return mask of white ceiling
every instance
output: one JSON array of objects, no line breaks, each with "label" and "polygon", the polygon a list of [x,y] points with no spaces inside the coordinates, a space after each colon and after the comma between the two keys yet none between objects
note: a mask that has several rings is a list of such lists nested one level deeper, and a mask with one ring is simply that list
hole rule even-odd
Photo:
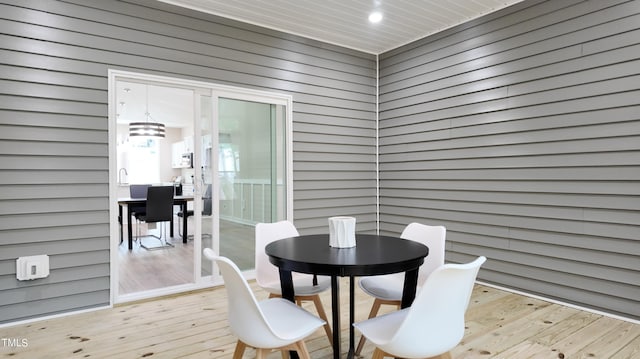
[{"label": "white ceiling", "polygon": [[[158,0],[164,2],[253,24],[374,54],[379,54],[411,42],[519,2],[523,0],[245,0],[241,1],[227,0]],[[368,23],[368,14],[374,10],[383,12],[383,20],[377,24]]]},{"label": "white ceiling", "polygon": [[[159,122],[165,124],[166,127],[173,127],[178,128],[187,127],[193,120],[193,105],[194,91],[166,86],[150,85],[138,83],[122,81],[118,81],[116,85],[117,119],[117,123],[122,124],[127,124],[131,122]],[[145,114],[149,112],[149,119]]]},{"label": "white ceiling", "polygon": [[[516,3],[523,0],[241,0],[158,0],[165,2],[285,32],[374,54],[381,53]],[[151,116],[150,121],[162,122],[168,127],[185,127],[192,119],[193,92],[169,87],[149,86],[139,83],[119,82],[117,88],[118,124],[147,120],[145,114],[148,110]],[[383,20],[377,24],[369,24],[368,15],[373,9],[383,12]]]}]

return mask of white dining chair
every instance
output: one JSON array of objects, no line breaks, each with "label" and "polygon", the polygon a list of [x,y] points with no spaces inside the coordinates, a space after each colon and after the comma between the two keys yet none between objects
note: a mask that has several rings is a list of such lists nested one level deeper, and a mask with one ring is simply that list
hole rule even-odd
[{"label": "white dining chair", "polygon": [[419,291],[411,307],[353,324],[364,336],[376,346],[373,355],[373,359],[381,359],[386,356],[409,358],[451,358],[450,351],[463,339],[465,328],[465,314],[480,266],[487,260],[482,255],[472,262],[465,264],[446,264],[433,271]]},{"label": "white dining chair", "polygon": [[215,261],[223,277],[228,294],[228,319],[231,331],[238,339],[232,359],[241,359],[247,346],[255,348],[258,359],[264,358],[273,350],[282,350],[285,357],[285,351],[295,350],[302,359],[311,359],[304,340],[326,322],[289,301],[282,298],[272,298],[258,302],[236,264],[226,257],[218,256],[211,248],[205,248],[203,252],[205,257],[211,261]]},{"label": "white dining chair", "polygon": [[[400,238],[416,241],[425,245],[429,248],[429,252],[424,262],[419,269],[418,281],[417,285],[419,289],[430,274],[437,268],[444,264],[446,229],[444,226],[431,226],[418,223],[411,223],[405,227],[401,234]],[[381,305],[393,305],[400,309],[404,282],[404,273],[396,273],[387,275],[364,277],[360,279],[358,283],[360,288],[367,294],[375,298],[368,318],[376,317]],[[365,343],[365,338],[361,337],[355,352],[359,356]]]},{"label": "white dining chair", "polygon": [[[257,223],[255,230],[255,277],[258,285],[269,293],[270,298],[283,296],[282,295],[279,273],[279,269],[270,262],[264,248],[270,243],[276,240],[286,238],[300,236],[293,223],[285,220],[273,223]],[[310,301],[314,303],[317,313],[325,322],[324,329],[330,343],[332,345],[332,332],[322,303],[319,294],[329,289],[331,284],[330,277],[324,276],[316,276],[294,272],[292,275],[294,285],[295,301],[300,305],[306,301]]]}]

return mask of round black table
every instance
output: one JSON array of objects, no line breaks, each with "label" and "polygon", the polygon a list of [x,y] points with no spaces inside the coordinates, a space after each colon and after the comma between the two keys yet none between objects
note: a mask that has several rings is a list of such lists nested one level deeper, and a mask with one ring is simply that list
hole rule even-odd
[{"label": "round black table", "polygon": [[353,327],[354,313],[354,277],[378,275],[405,272],[405,279],[401,304],[403,308],[410,306],[415,297],[418,274],[418,269],[428,254],[428,248],[421,243],[390,236],[356,234],[356,246],[351,248],[339,248],[329,247],[329,234],[309,235],[287,238],[275,241],[264,247],[271,263],[279,268],[283,298],[294,301],[294,290],[291,272],[294,272],[331,276],[332,298],[333,345],[334,358],[340,358],[340,328],[338,276],[350,276],[350,336],[348,358],[352,358],[354,351],[354,331]]}]

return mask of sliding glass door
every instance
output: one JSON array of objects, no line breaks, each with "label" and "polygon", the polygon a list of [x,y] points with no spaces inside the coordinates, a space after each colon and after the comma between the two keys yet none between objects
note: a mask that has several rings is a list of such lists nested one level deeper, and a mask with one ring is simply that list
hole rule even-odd
[{"label": "sliding glass door", "polygon": [[218,132],[217,177],[219,181],[218,199],[219,203],[219,246],[221,254],[234,260],[241,270],[249,270],[254,268],[254,240],[255,224],[261,222],[271,222],[286,219],[286,134],[286,106],[277,104],[220,97],[218,101]]},{"label": "sliding glass door", "polygon": [[[204,95],[199,97],[201,113],[199,151],[201,206],[198,219],[202,246],[212,248],[218,253],[233,260],[242,271],[254,270],[255,228],[256,223],[291,219],[290,189],[290,125],[288,109],[289,103],[283,99],[236,92],[214,91],[212,96]],[[207,278],[213,274],[213,265],[201,258],[201,278]]]},{"label": "sliding glass door", "polygon": [[[110,169],[112,176],[112,254],[115,302],[134,300],[204,287],[220,281],[211,262],[203,258],[202,249],[208,247],[236,262],[241,269],[250,273],[254,266],[254,235],[256,223],[291,219],[291,97],[282,95],[179,79],[117,71],[110,71],[110,104],[112,160]],[[119,199],[129,197],[127,173],[129,179],[135,179],[136,170],[141,169],[143,175],[159,172],[159,179],[143,179],[153,185],[171,185],[181,189],[189,207],[187,212],[175,206],[174,213],[175,233],[167,239],[174,246],[151,252],[134,245],[128,250],[125,229],[131,220],[125,216],[118,217]],[[145,138],[144,144],[158,144],[156,160],[149,156],[136,160],[135,167],[127,168],[127,162],[121,160],[124,144],[129,144],[126,121],[135,119],[129,113],[146,113],[153,113],[155,120],[166,125],[166,136],[157,140]],[[135,111],[138,105],[132,96],[149,87],[146,111]],[[161,271],[143,271],[134,266],[138,263],[152,263]],[[152,164],[159,168],[155,172],[145,169]],[[185,273],[175,281],[168,281],[178,273]],[[182,234],[182,225],[186,222],[187,233]],[[119,244],[121,227],[124,245]],[[154,278],[159,283],[153,283],[144,278]]]},{"label": "sliding glass door", "polygon": [[[234,92],[214,91],[212,95],[202,94],[198,97],[200,113],[196,116],[200,119],[197,164],[199,183],[198,189],[201,199],[196,218],[200,225],[196,234],[201,240],[202,248],[210,247],[220,254],[233,260],[242,271],[254,270],[255,224],[262,222],[272,222],[290,218],[288,172],[291,166],[287,163],[290,149],[289,138],[290,125],[287,119],[287,102],[267,96]],[[207,278],[213,274],[213,265],[201,257],[201,278]]]}]

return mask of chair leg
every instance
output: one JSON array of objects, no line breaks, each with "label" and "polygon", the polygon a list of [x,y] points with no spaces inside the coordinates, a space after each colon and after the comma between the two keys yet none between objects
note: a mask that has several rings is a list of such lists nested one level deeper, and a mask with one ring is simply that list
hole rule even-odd
[{"label": "chair leg", "polygon": [[[380,308],[382,303],[378,298],[375,299],[368,317],[370,319],[376,316]],[[364,346],[366,340],[367,339],[363,336],[362,335],[357,346],[355,353],[356,356],[360,356],[360,354]]]},{"label": "chair leg", "polygon": [[330,327],[328,318],[324,309],[321,301],[319,295],[315,295],[312,300],[313,300],[315,306],[318,313],[319,317],[325,321],[324,328],[326,334],[328,338],[330,345],[333,346],[333,337],[331,327]]},{"label": "chair leg", "polygon": [[269,353],[271,351],[268,349],[260,348],[256,348],[256,359],[265,359]]},{"label": "chair leg", "polygon": [[247,346],[245,343],[239,340],[238,340],[234,351],[233,358],[234,359],[241,359],[244,353]]},{"label": "chair leg", "polygon": [[[162,227],[164,234],[163,238],[164,238],[163,248],[164,247],[174,247],[174,245],[173,244],[168,242],[167,239],[168,236],[166,227],[167,223],[165,222],[159,222],[162,223]],[[162,237],[162,233],[161,231],[161,235]]]},{"label": "chair leg", "polygon": [[451,352],[448,352],[444,353],[432,358],[433,359],[452,359]]},{"label": "chair leg", "polygon": [[373,354],[372,359],[383,359],[385,357],[385,353],[381,350],[378,348],[376,348]]},{"label": "chair leg", "polygon": [[161,246],[165,246],[164,245],[163,241],[166,242],[166,239],[163,239],[165,234],[164,235],[165,229],[164,222],[159,222],[160,228],[159,227],[160,233],[159,237],[158,239],[160,243]]},{"label": "chair leg", "polygon": [[142,244],[141,229],[141,222],[138,220],[136,220],[136,231],[137,235],[136,242],[138,242],[139,248],[143,248]]},{"label": "chair leg", "polygon": [[303,340],[297,341],[299,342],[294,343],[297,352],[300,358],[301,359],[311,359],[311,358],[305,343]]}]

